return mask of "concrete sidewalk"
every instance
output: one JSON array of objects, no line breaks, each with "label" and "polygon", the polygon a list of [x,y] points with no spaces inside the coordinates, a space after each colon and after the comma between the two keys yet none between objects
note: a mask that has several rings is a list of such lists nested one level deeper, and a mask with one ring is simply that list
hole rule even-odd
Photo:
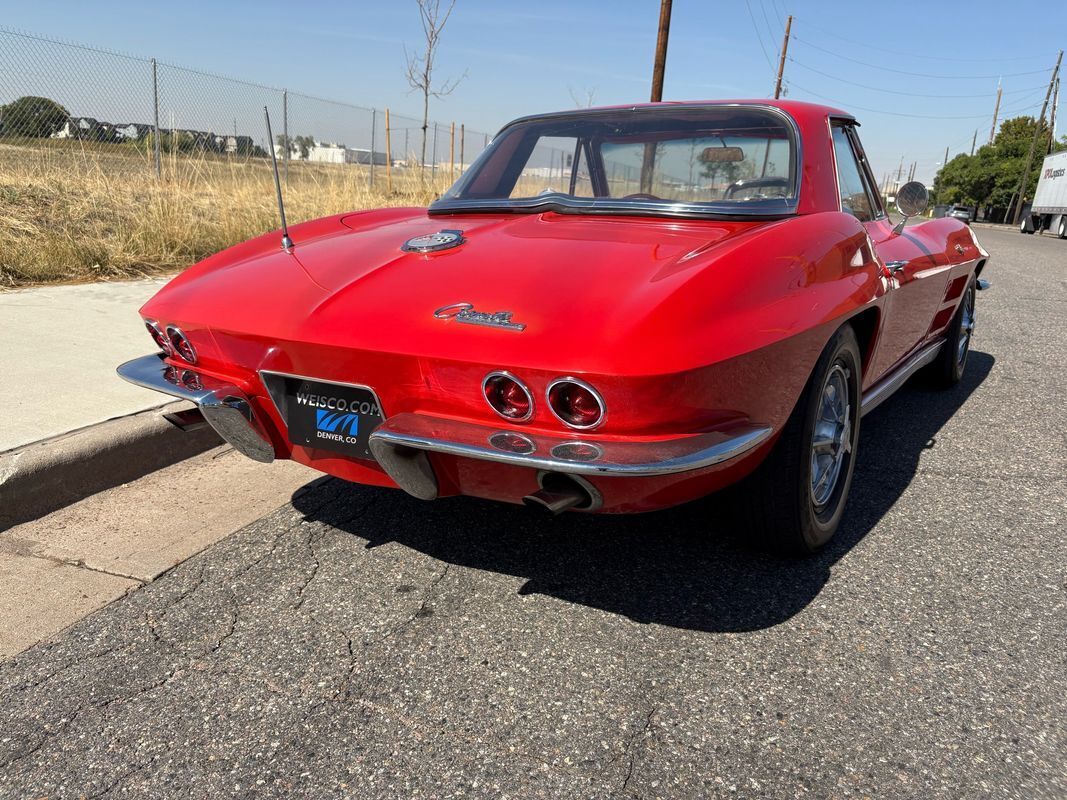
[{"label": "concrete sidewalk", "polygon": [[138,315],[138,309],[169,279],[161,278],[152,280],[41,287],[0,293],[0,407],[3,411],[0,427],[0,453],[110,419],[163,405],[167,397],[128,384],[114,375],[117,364],[155,349]]},{"label": "concrete sidewalk", "polygon": [[128,592],[150,582],[185,559],[289,501],[297,489],[319,477],[319,473],[289,460],[267,466],[251,461],[224,445],[151,473],[139,479],[93,495],[34,520],[0,533],[0,660],[51,637],[70,624]]}]

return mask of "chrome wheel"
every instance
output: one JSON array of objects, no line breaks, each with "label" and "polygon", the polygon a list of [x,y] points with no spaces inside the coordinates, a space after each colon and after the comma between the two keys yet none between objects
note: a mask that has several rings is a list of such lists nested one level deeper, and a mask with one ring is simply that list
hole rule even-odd
[{"label": "chrome wheel", "polygon": [[836,362],[827,375],[820,397],[818,410],[811,443],[810,490],[812,500],[817,509],[826,506],[833,496],[842,472],[842,468],[852,448],[852,413],[849,392],[849,373],[842,364]]},{"label": "chrome wheel", "polygon": [[975,291],[973,286],[968,288],[962,302],[962,308],[960,316],[960,327],[957,346],[957,363],[963,365],[966,360],[972,335],[975,325]]}]

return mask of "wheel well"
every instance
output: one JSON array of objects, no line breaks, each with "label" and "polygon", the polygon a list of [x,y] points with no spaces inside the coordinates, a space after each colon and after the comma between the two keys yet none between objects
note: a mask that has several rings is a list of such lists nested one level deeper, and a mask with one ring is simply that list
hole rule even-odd
[{"label": "wheel well", "polygon": [[983,269],[986,263],[986,259],[981,259],[978,263],[975,269],[975,275],[976,277],[980,276]]},{"label": "wheel well", "polygon": [[862,366],[865,372],[871,359],[879,318],[879,308],[873,307],[860,312],[847,321],[853,328],[860,350]]}]

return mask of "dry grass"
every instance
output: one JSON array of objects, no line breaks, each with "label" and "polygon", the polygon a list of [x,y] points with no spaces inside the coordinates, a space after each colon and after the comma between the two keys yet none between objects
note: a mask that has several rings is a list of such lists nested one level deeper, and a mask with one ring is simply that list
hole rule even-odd
[{"label": "dry grass", "polygon": [[[269,162],[265,159],[238,159],[209,155],[164,155],[163,180],[156,180],[148,157],[133,150],[106,145],[43,146],[0,143],[0,287],[136,277],[180,269],[226,247],[279,226]],[[369,187],[369,170],[363,166],[291,163],[285,198],[290,223],[350,210],[403,205],[426,205],[449,184],[447,171],[435,185],[421,182],[417,173],[393,169],[393,193],[386,192],[385,167],[376,168],[375,189]]]}]

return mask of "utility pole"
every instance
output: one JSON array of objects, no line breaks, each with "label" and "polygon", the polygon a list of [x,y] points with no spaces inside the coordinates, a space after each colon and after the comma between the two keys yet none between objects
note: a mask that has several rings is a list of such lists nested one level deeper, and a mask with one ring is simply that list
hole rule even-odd
[{"label": "utility pole", "polygon": [[788,44],[790,37],[791,25],[793,17],[788,15],[779,62],[776,81],[774,97],[776,99],[780,98],[781,92],[781,87],[785,63],[787,55]]},{"label": "utility pole", "polygon": [[998,83],[997,94],[989,140],[989,144],[993,143],[996,131],[1000,104],[1002,93],[1002,86],[999,80]]},{"label": "utility pole", "polygon": [[1050,131],[1049,152],[1052,152],[1056,139],[1056,119],[1058,104],[1058,96],[1060,81],[1059,75],[1056,76],[1052,105],[1050,113]]},{"label": "utility pole", "polygon": [[972,145],[971,149],[970,154],[973,158],[976,144],[977,130],[977,128],[972,139]]},{"label": "utility pole", "polygon": [[662,102],[663,84],[672,7],[672,0],[661,0],[661,6],[655,55],[652,85],[650,102]]},{"label": "utility pole", "polygon": [[[662,102],[664,74],[668,43],[672,6],[672,0],[661,0],[661,6],[659,20],[650,98],[651,102]],[[655,163],[655,143],[648,142],[644,147],[640,179],[641,193],[652,193],[652,187]]]},{"label": "utility pole", "polygon": [[1036,122],[1035,131],[1016,193],[1017,197],[1017,202],[1013,219],[1013,225],[1018,225],[1024,198],[1024,194],[1037,144],[1041,132],[1041,128],[1051,96],[1054,85],[1057,79],[1060,66],[1062,61],[1063,51],[1061,50],[1058,55],[1056,64],[1053,70],[1039,117]]}]

